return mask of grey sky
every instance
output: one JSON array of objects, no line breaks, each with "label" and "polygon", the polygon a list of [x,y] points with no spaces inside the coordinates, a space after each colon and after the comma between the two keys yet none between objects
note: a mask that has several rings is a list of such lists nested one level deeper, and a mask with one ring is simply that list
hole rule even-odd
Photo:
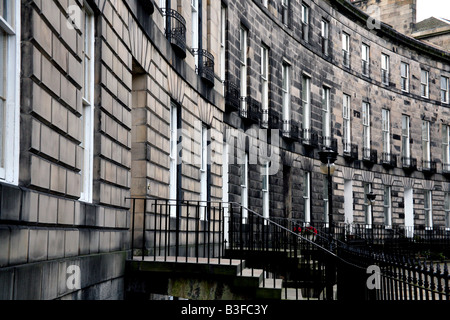
[{"label": "grey sky", "polygon": [[417,0],[417,22],[421,21],[428,18],[432,16],[439,18],[445,18],[450,20],[450,0]]}]

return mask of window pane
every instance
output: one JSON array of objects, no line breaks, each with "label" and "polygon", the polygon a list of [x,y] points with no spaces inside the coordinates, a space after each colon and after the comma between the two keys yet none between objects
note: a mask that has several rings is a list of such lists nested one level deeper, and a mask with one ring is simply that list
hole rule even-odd
[{"label": "window pane", "polygon": [[0,16],[11,25],[13,25],[13,18],[14,14],[13,9],[13,1],[9,0],[0,0]]}]

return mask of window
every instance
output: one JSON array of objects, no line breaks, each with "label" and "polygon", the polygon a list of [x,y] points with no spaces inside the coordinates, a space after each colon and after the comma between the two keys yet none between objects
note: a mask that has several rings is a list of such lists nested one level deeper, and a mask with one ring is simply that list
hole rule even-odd
[{"label": "window", "polygon": [[[226,73],[226,20],[226,8],[222,6],[221,9],[220,33],[220,67],[221,79],[223,83],[225,81]],[[225,85],[223,88],[223,92],[225,95]]]},{"label": "window", "polygon": [[245,152],[244,154],[243,152],[243,157],[241,165],[241,204],[243,208],[242,214],[243,222],[243,223],[247,223],[248,211],[247,212],[248,206],[248,182],[249,176],[248,178],[249,162],[249,156],[247,152]]},{"label": "window", "polygon": [[326,227],[328,227],[329,221],[329,208],[328,189],[328,179],[326,175],[324,175],[323,178],[323,220],[325,224]]},{"label": "window", "polygon": [[330,89],[326,87],[322,87],[322,127],[323,145],[327,147],[331,147],[331,120],[330,99]]},{"label": "window", "polygon": [[170,217],[176,217],[176,206],[178,183],[177,184],[178,174],[178,117],[178,109],[176,104],[172,103],[171,102],[170,115],[170,171],[169,175],[170,179],[169,184],[169,188],[170,212]]},{"label": "window", "polygon": [[329,25],[328,21],[324,20],[322,20],[321,23],[321,35],[322,49],[322,53],[326,56],[330,55],[329,54]]},{"label": "window", "polygon": [[202,124],[201,135],[201,157],[200,180],[200,198],[201,204],[200,220],[206,220],[208,219],[206,211],[207,203],[209,200],[209,185],[208,181],[209,171],[208,133],[208,129],[205,124]]},{"label": "window", "polygon": [[346,153],[350,153],[351,151],[351,126],[350,109],[351,96],[344,94],[343,99],[343,144],[344,152]]},{"label": "window", "polygon": [[449,82],[449,78],[447,77],[441,76],[441,102],[445,103],[449,103],[450,102],[449,97],[449,89],[450,91]]},{"label": "window", "polygon": [[21,2],[17,0],[2,0],[0,3],[0,181],[4,182],[18,184],[19,156],[19,135],[20,113],[19,101],[20,97],[20,12]]},{"label": "window", "polygon": [[261,73],[262,93],[261,91],[262,99],[262,124],[268,124],[269,97],[268,91],[269,89],[269,77],[268,73],[269,67],[268,57],[269,53],[269,49],[264,45],[261,46]]},{"label": "window", "polygon": [[309,7],[304,4],[302,4],[301,12],[302,32],[302,37],[305,42],[308,42],[309,40]]},{"label": "window", "polygon": [[372,226],[372,207],[369,201],[367,196],[372,190],[372,184],[370,183],[364,183],[364,207],[365,219],[365,223],[370,229]]},{"label": "window", "polygon": [[247,30],[241,26],[240,31],[240,81],[241,103],[241,112],[247,113],[246,99],[247,95],[247,49],[248,51],[247,42]]},{"label": "window", "polygon": [[392,214],[391,195],[391,186],[384,186],[384,201],[383,205],[384,213],[384,223],[386,227],[391,227],[392,225]]},{"label": "window", "polygon": [[370,159],[371,138],[370,121],[370,104],[366,102],[363,102],[362,108],[363,118],[363,157],[366,159]]},{"label": "window", "polygon": [[283,131],[288,132],[290,132],[291,106],[291,102],[290,81],[290,65],[286,63],[283,63],[282,70],[282,84],[283,106]]},{"label": "window", "polygon": [[422,69],[421,72],[421,96],[427,98],[429,97],[429,72],[425,70]]},{"label": "window", "polygon": [[423,167],[427,169],[431,169],[431,165],[430,160],[431,156],[430,151],[430,125],[429,121],[422,120],[422,141],[423,161]]},{"label": "window", "polygon": [[403,62],[401,62],[401,90],[405,92],[409,92],[409,65]]},{"label": "window", "polygon": [[362,74],[365,76],[369,76],[370,70],[370,48],[368,45],[364,44],[362,44],[362,51],[361,55],[362,59]]},{"label": "window", "polygon": [[262,0],[263,6],[267,8],[268,6],[268,0]]},{"label": "window", "polygon": [[83,164],[81,170],[81,175],[82,179],[81,186],[81,193],[80,200],[88,202],[92,202],[93,170],[94,136],[94,103],[93,99],[94,95],[94,47],[95,43],[94,26],[94,16],[92,10],[85,1],[84,6],[85,23],[84,26],[84,48],[83,53],[84,73],[83,96],[82,100],[83,104],[82,114],[83,132],[81,144],[81,147],[84,153]]},{"label": "window", "polygon": [[446,192],[445,195],[444,205],[445,219],[445,225],[447,230],[449,230],[450,228],[450,192]]},{"label": "window", "polygon": [[267,219],[269,218],[269,208],[270,210],[269,203],[269,184],[270,186],[269,179],[269,174],[270,162],[266,162],[263,168],[262,185],[262,190],[263,210],[263,217]]},{"label": "window", "polygon": [[[199,45],[199,13],[198,0],[191,0],[191,20],[192,18],[191,25],[191,36],[192,42],[191,44],[193,49],[201,47]],[[198,63],[196,60],[196,65],[198,65]]]},{"label": "window", "polygon": [[304,206],[304,222],[308,225],[311,221],[311,172],[305,171],[304,174],[303,192]]},{"label": "window", "polygon": [[350,67],[350,60],[349,45],[350,37],[348,34],[344,33],[342,35],[342,41],[343,59],[343,65],[346,67]]},{"label": "window", "polygon": [[442,156],[443,172],[450,172],[450,149],[449,145],[450,137],[450,126],[448,125],[442,125]]},{"label": "window", "polygon": [[283,23],[287,26],[289,26],[289,9],[290,1],[288,0],[282,0],[282,19]]},{"label": "window", "polygon": [[431,229],[433,228],[432,211],[432,191],[430,190],[425,190],[424,193],[424,213],[425,225],[426,229]]},{"label": "window", "polygon": [[306,140],[310,140],[311,136],[310,137],[311,131],[310,132],[311,122],[311,94],[310,79],[307,75],[303,75],[302,80],[302,93],[303,115],[303,119],[304,139]]},{"label": "window", "polygon": [[383,147],[384,159],[382,160],[389,162],[390,160],[390,150],[391,146],[390,141],[390,111],[386,109],[382,109],[382,143]]},{"label": "window", "polygon": [[410,117],[406,115],[402,115],[402,162],[403,166],[408,167],[412,166],[411,165],[410,148]]},{"label": "window", "polygon": [[390,59],[388,55],[382,54],[381,57],[381,73],[382,83],[386,85],[389,85],[389,81],[390,75],[389,76],[390,64]]}]

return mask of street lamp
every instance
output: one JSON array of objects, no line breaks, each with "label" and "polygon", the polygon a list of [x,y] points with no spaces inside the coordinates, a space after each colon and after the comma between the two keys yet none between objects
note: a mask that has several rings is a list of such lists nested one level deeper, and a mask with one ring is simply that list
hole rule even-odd
[{"label": "street lamp", "polygon": [[368,201],[370,205],[371,223],[372,242],[372,246],[374,242],[373,228],[374,230],[374,221],[373,206],[375,202],[376,195],[374,194],[372,190],[366,195]]},{"label": "street lamp", "polygon": [[337,152],[329,148],[325,148],[319,152],[319,156],[321,161],[320,171],[321,169],[322,174],[327,175],[328,187],[328,204],[329,226],[329,235],[331,241],[332,232],[333,216],[332,211],[333,213],[332,189],[332,177],[336,169],[334,164],[337,159]]},{"label": "street lamp", "polygon": [[[325,148],[319,152],[319,156],[321,161],[320,171],[325,175],[327,175],[328,187],[328,204],[329,226],[329,233],[328,231],[330,251],[333,251],[332,244],[333,237],[332,232],[333,217],[332,213],[333,211],[332,192],[332,176],[335,171],[335,164],[334,164],[337,159],[337,152],[329,148]],[[335,281],[336,268],[333,262],[333,259],[330,259],[327,264],[326,271],[326,300],[333,300],[333,284]]]}]

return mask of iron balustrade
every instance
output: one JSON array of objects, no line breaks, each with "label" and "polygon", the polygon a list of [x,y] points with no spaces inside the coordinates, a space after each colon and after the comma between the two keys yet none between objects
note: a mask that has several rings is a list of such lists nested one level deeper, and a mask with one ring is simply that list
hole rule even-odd
[{"label": "iron balustrade", "polygon": [[442,163],[442,170],[443,174],[450,175],[450,163]]},{"label": "iron balustrade", "polygon": [[415,158],[407,157],[403,157],[401,158],[402,162],[402,165],[403,169],[408,169],[413,170],[417,169],[417,159]]},{"label": "iron balustrade", "polygon": [[337,152],[338,149],[337,140],[336,138],[333,138],[329,136],[322,136],[322,147],[325,148],[329,148],[332,150]]},{"label": "iron balustrade", "polygon": [[196,73],[204,80],[205,80],[208,85],[213,86],[214,84],[214,69],[215,65],[214,61],[214,57],[211,53],[206,50],[202,49],[192,49],[192,53],[197,56],[198,62],[196,66]]},{"label": "iron balustrade", "polygon": [[319,141],[318,133],[314,130],[310,128],[306,128],[302,129],[302,141],[303,145],[315,148],[316,147],[318,147],[319,143],[318,139]]},{"label": "iron balustrade", "polygon": [[387,166],[385,167],[395,168],[397,165],[397,156],[387,152],[383,152],[382,155],[381,161],[382,165]]},{"label": "iron balustrade", "polygon": [[437,167],[436,162],[434,161],[423,160],[422,163],[422,171],[426,173],[432,173],[430,174],[436,173]]},{"label": "iron balustrade", "polygon": [[240,97],[242,104],[241,102],[240,111],[240,117],[251,122],[253,122],[258,123],[261,118],[261,103],[257,101],[253,98],[250,96],[246,96],[248,97]]},{"label": "iron balustrade", "polygon": [[282,132],[282,136],[285,138],[290,139],[294,141],[299,141],[300,137],[299,126],[297,122],[291,119],[292,120],[283,120]]},{"label": "iron balustrade", "polygon": [[348,159],[354,160],[358,159],[358,146],[357,144],[353,144],[345,141],[343,141],[343,156],[347,158]]},{"label": "iron balustrade", "polygon": [[162,13],[165,18],[166,23],[165,30],[165,35],[171,44],[177,55],[184,59],[186,56],[186,22],[182,15],[176,11],[171,9],[162,8]]},{"label": "iron balustrade", "polygon": [[369,148],[363,148],[363,161],[374,164],[377,163],[377,157],[378,159],[377,150]]},{"label": "iron balustrade", "polygon": [[232,82],[228,80],[227,79],[224,83],[225,89],[225,100],[226,108],[231,111],[238,111],[240,107],[240,90],[239,86]]}]

